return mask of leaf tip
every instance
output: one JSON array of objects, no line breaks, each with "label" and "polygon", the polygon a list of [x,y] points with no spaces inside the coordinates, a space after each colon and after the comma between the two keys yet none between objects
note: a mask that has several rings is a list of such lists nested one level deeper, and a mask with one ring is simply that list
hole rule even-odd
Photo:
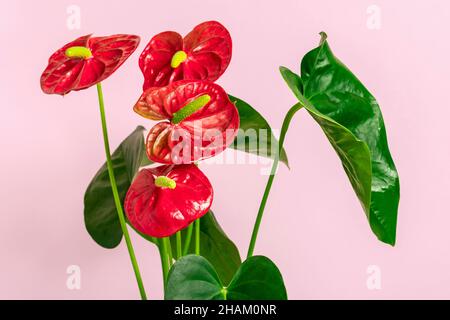
[{"label": "leaf tip", "polygon": [[327,35],[324,31],[322,31],[318,34],[321,36],[320,43],[320,45],[323,45],[326,41],[328,36]]},{"label": "leaf tip", "polygon": [[287,67],[283,66],[279,66],[279,71],[284,80],[286,80],[286,74],[290,71]]},{"label": "leaf tip", "polygon": [[379,241],[380,241],[386,244],[392,246],[390,247],[395,247],[396,243],[396,236],[394,232],[394,234],[390,234],[382,233],[384,234],[375,233]]},{"label": "leaf tip", "polygon": [[290,172],[291,168],[289,162],[289,160],[287,156],[287,154],[284,148],[283,148],[280,155],[280,160],[288,169]]},{"label": "leaf tip", "polygon": [[292,71],[288,68],[283,66],[279,66],[279,71],[282,77],[285,81],[288,81],[288,78],[291,73],[292,75]]},{"label": "leaf tip", "polygon": [[384,242],[392,247],[395,247],[396,243],[396,239],[395,237],[393,238],[386,239],[382,242]]}]

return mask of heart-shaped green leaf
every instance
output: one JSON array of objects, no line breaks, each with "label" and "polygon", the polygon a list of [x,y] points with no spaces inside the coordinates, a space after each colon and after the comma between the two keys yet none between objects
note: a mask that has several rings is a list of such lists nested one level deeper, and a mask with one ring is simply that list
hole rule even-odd
[{"label": "heart-shaped green leaf", "polygon": [[[105,163],[96,174],[89,185],[85,193],[84,200],[84,219],[87,230],[93,239],[101,246],[107,248],[115,248],[120,242],[123,235],[120,225],[115,205],[107,168]],[[119,194],[122,202],[131,183],[140,166],[145,154],[144,136],[143,135],[144,127],[139,126],[122,142],[112,155],[113,166]]]},{"label": "heart-shaped green leaf", "polygon": [[172,267],[169,273],[165,293],[165,300],[224,300],[225,297],[222,283],[214,267],[202,256],[188,255],[177,261]]},{"label": "heart-shaped green leaf", "polygon": [[378,104],[375,99],[357,78],[333,54],[326,40],[326,36],[323,32],[320,46],[306,54],[301,63],[301,77],[284,67],[280,68],[281,74],[301,104],[319,124],[341,160],[345,171],[364,209],[371,227],[378,239],[391,245],[395,245],[396,233],[397,214],[399,199],[399,177],[389,151],[383,118]]},{"label": "heart-shaped green leaf", "polygon": [[253,256],[246,260],[240,267],[227,288],[227,300],[287,300],[287,293],[281,273],[275,264],[268,258],[264,256]]},{"label": "heart-shaped green leaf", "polygon": [[[229,95],[230,100],[235,104],[238,110],[240,118],[240,129],[238,135],[233,143],[230,147],[234,149],[269,158],[274,158],[274,155],[279,149],[278,143],[268,122],[252,107],[247,103],[240,99],[233,96]],[[288,160],[286,152],[283,148],[280,154],[280,159],[285,165],[289,167]]]},{"label": "heart-shaped green leaf", "polygon": [[182,258],[174,264],[169,273],[165,295],[165,300],[287,300],[287,295],[281,273],[273,262],[265,256],[254,256],[246,260],[239,268],[228,286],[224,286],[214,267],[204,257],[193,255],[189,255]]},{"label": "heart-shaped green leaf", "polygon": [[[228,284],[241,264],[241,260],[239,252],[235,244],[230,240],[221,227],[218,222],[212,211],[211,211],[200,219],[200,241],[201,255],[207,259],[212,264],[222,280],[224,284]],[[195,253],[195,244],[194,237],[192,237],[188,253]],[[172,235],[171,239],[172,247],[172,251],[176,253],[176,237]],[[183,247],[186,240],[187,231],[185,228],[182,232],[182,237]]]}]

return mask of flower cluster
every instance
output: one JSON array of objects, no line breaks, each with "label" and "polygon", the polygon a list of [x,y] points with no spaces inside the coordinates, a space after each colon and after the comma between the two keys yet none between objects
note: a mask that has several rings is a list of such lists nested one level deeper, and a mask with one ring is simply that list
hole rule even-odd
[{"label": "flower cluster", "polygon": [[219,22],[211,21],[196,26],[184,39],[178,33],[170,31],[160,33],[152,38],[140,56],[139,65],[144,76],[143,93],[133,108],[135,112],[148,119],[159,121],[148,133],[146,144],[147,157],[152,161],[165,164],[153,169],[142,170],[133,183],[126,197],[125,208],[129,220],[136,229],[145,234],[155,237],[167,237],[186,227],[193,221],[207,213],[211,205],[213,197],[213,190],[209,181],[194,163],[213,156],[223,151],[233,142],[239,128],[239,115],[235,106],[229,99],[224,89],[214,83],[227,68],[231,59],[232,44],[229,32]]},{"label": "flower cluster", "polygon": [[[137,230],[147,235],[160,238],[169,236],[188,226],[192,222],[208,212],[213,198],[213,189],[207,178],[196,165],[198,161],[212,157],[224,150],[233,142],[239,128],[239,116],[237,108],[229,99],[226,91],[214,82],[222,75],[230,63],[232,51],[232,42],[228,30],[218,22],[210,21],[199,24],[185,38],[173,31],[163,32],[153,37],[143,51],[139,59],[139,66],[144,76],[143,92],[134,107],[134,111],[145,118],[159,122],[149,130],[146,142],[147,157],[160,166],[141,170],[133,182],[126,196],[124,208],[129,221]],[[141,39],[134,35],[116,35],[104,37],[94,37],[87,35],[66,44],[52,55],[41,77],[41,88],[45,93],[62,95],[98,85],[120,67],[137,48]]]},{"label": "flower cluster", "polygon": [[[215,82],[226,70],[232,57],[232,42],[228,30],[218,22],[208,21],[197,26],[184,37],[173,31],[162,32],[153,37],[140,55],[139,65],[144,77],[143,86],[138,85],[135,104],[127,106],[140,116],[155,122],[144,139],[141,125],[122,142],[111,156],[101,82],[114,73],[139,46],[139,36],[121,34],[103,37],[83,36],[67,44],[52,54],[39,82],[44,93],[62,95],[96,86],[106,161],[87,188],[84,200],[86,229],[97,243],[106,248],[114,248],[124,237],[141,298],[147,298],[136,257],[127,227],[127,222],[142,236],[157,245],[161,259],[165,299],[283,300],[288,298],[280,270],[268,257],[253,255],[266,204],[280,160],[288,164],[283,144],[293,116],[300,110],[308,111],[319,125],[337,153],[367,216],[376,213],[377,219],[369,219],[370,227],[381,241],[394,245],[399,197],[399,179],[388,148],[381,112],[374,98],[357,78],[332,53],[323,32],[319,46],[303,56],[300,75],[280,66],[281,74],[298,101],[285,115],[278,142],[264,117],[245,102],[230,95]],[[210,210],[214,194],[212,184],[198,166],[198,162],[216,156],[235,142],[234,148],[274,159],[259,207],[248,248],[246,261],[242,262],[237,247],[224,233]],[[245,131],[237,139],[239,127]]]}]

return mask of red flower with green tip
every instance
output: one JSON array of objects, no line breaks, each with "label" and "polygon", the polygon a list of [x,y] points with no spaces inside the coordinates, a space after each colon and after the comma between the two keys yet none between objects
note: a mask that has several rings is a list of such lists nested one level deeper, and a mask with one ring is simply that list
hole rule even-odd
[{"label": "red flower with green tip", "polygon": [[224,72],[230,63],[232,52],[232,43],[230,35],[227,29],[217,21],[208,21],[197,26],[187,35],[183,39],[180,34],[172,31],[163,32],[153,37],[142,53],[139,60],[139,65],[144,76],[144,82],[143,89],[145,90],[151,87],[160,87],[179,80],[207,80],[212,82],[218,79]]},{"label": "red flower with green tip", "polygon": [[129,221],[137,230],[149,236],[160,238],[169,236],[186,227],[192,222],[206,214],[209,210],[213,199],[213,190],[209,181],[195,164],[188,165],[165,165],[154,168],[141,170],[133,182],[126,195],[124,207]]},{"label": "red flower with green tip", "polygon": [[229,99],[225,91],[217,84],[204,81],[178,81],[161,88],[153,87],[144,92],[134,107],[135,112],[146,118],[153,120],[164,120],[153,127],[149,132],[146,145],[148,158],[155,162],[170,164],[191,163],[211,157],[225,150],[235,140],[239,127],[239,116],[237,108]]},{"label": "red flower with green tip", "polygon": [[48,65],[44,71],[40,80],[42,90],[48,94],[58,94],[63,95],[68,93],[73,90],[75,91],[85,89],[102,81],[109,77],[114,71],[118,69],[135,50],[139,44],[140,38],[134,35],[126,35],[120,34],[103,37],[91,37],[91,35],[83,36],[67,44],[55,52],[49,59]]}]

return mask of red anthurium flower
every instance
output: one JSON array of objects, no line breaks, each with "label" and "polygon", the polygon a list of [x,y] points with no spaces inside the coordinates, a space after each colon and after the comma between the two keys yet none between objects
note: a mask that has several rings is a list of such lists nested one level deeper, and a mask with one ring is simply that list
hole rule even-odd
[{"label": "red anthurium flower", "polygon": [[139,60],[139,65],[144,75],[145,80],[143,88],[145,90],[150,87],[159,87],[164,86],[174,81],[183,80],[202,80],[215,81],[222,75],[230,63],[232,51],[232,43],[230,35],[226,28],[216,21],[208,21],[197,26],[183,39],[180,34],[170,31],[161,33],[153,37],[142,53]]},{"label": "red anthurium flower", "polygon": [[225,91],[215,83],[203,81],[178,81],[161,88],[153,87],[144,92],[134,107],[135,112],[146,118],[154,120],[168,120],[159,123],[150,130],[147,139],[147,154],[150,160],[161,163],[171,164],[190,163],[211,157],[223,151],[233,142],[239,127],[239,115],[236,107],[229,99]]},{"label": "red anthurium flower", "polygon": [[125,210],[130,223],[139,231],[150,236],[160,238],[169,236],[186,227],[193,221],[201,217],[207,213],[211,205],[213,198],[213,190],[209,181],[196,165],[192,164],[188,165],[165,165],[154,168],[146,169],[141,170],[128,191],[125,201]]},{"label": "red anthurium flower", "polygon": [[133,35],[117,35],[102,37],[91,37],[91,35],[87,35],[77,39],[58,50],[50,57],[48,65],[41,77],[41,87],[44,92],[50,94],[66,94],[73,90],[80,90],[85,89],[102,81],[108,77],[118,68],[122,65],[125,61],[135,50],[140,42],[140,37]]}]

